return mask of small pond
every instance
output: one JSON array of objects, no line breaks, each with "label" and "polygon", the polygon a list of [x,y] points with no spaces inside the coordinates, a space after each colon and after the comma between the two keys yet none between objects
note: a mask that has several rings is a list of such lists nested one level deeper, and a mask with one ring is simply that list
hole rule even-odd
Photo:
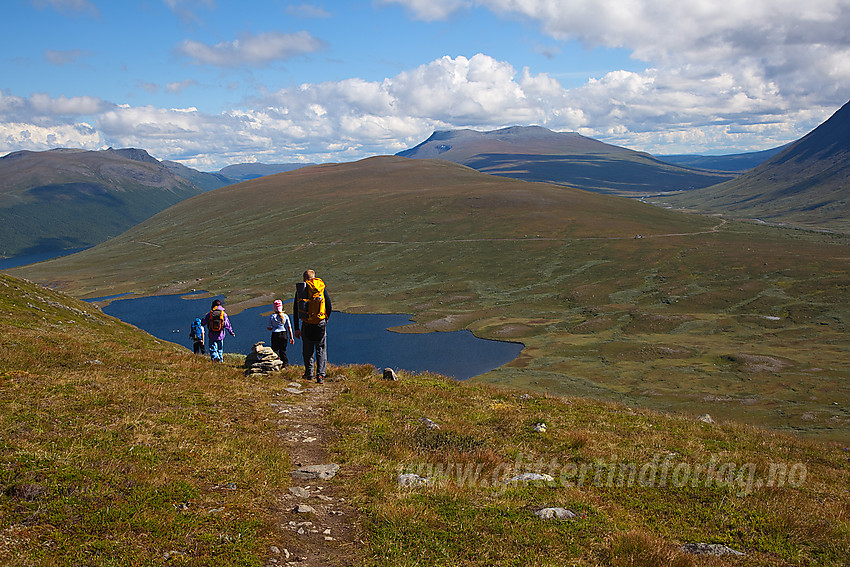
[{"label": "small pond", "polygon": [[[391,332],[388,328],[408,324],[411,320],[407,315],[351,314],[334,311],[328,326],[328,359],[331,364],[341,365],[362,363],[416,372],[427,371],[463,379],[487,372],[515,359],[523,349],[522,344],[476,338],[470,331],[440,332],[417,334]],[[191,321],[207,313],[213,300],[222,296],[213,297],[204,294],[200,297],[182,294],[139,298],[115,299],[102,309],[106,313],[136,326],[161,339],[191,347],[191,341],[188,337]],[[226,336],[224,343],[225,352],[247,354],[255,342],[262,341],[270,345],[270,335],[266,327],[271,305],[247,309],[230,317],[236,337]],[[288,346],[287,353],[291,363],[302,364],[300,339]],[[284,307],[291,319],[291,304]]]}]

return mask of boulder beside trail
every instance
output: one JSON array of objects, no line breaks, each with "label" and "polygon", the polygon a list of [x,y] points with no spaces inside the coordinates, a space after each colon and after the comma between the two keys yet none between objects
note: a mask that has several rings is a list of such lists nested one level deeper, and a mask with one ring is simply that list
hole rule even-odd
[{"label": "boulder beside trail", "polygon": [[573,511],[559,507],[548,507],[537,510],[533,513],[541,519],[546,519],[551,520],[555,519],[560,520],[566,520],[576,518],[577,516]]}]

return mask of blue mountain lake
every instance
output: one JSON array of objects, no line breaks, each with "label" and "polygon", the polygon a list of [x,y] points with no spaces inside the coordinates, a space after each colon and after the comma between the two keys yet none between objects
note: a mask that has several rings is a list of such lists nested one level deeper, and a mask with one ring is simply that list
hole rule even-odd
[{"label": "blue mountain lake", "polygon": [[[476,338],[470,331],[440,332],[416,334],[391,332],[388,328],[408,324],[411,320],[407,315],[351,314],[334,311],[328,326],[328,356],[330,364],[371,364],[379,368],[388,367],[416,372],[427,371],[463,379],[487,372],[515,359],[523,349],[522,344]],[[161,339],[191,347],[191,341],[188,337],[191,322],[207,313],[213,300],[225,298],[205,295],[201,297],[179,294],[114,300],[102,309],[105,313],[136,326]],[[247,309],[230,317],[236,337],[227,335],[224,342],[225,352],[248,354],[255,342],[262,341],[270,345],[270,334],[266,328],[271,305]],[[302,364],[301,343],[297,338],[295,344],[287,347],[289,363]],[[291,311],[291,305],[284,308]]]},{"label": "blue mountain lake", "polygon": [[39,252],[35,252],[19,256],[3,258],[0,258],[0,270],[23,266],[75,253],[87,249],[87,247],[58,250],[52,249]]}]

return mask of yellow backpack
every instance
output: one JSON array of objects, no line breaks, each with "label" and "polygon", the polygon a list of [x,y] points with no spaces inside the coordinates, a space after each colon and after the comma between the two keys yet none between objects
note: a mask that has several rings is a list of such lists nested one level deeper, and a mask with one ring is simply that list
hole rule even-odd
[{"label": "yellow backpack", "polygon": [[298,311],[301,321],[312,324],[318,324],[323,320],[327,319],[324,294],[325,286],[324,282],[318,278],[313,278],[305,282],[303,289],[298,299]]}]

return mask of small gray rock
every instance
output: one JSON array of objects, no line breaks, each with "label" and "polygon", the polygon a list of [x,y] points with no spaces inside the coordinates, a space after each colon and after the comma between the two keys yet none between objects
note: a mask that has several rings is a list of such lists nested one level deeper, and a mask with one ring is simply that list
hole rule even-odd
[{"label": "small gray rock", "polygon": [[288,387],[283,390],[285,391],[292,394],[302,394],[305,392],[299,388],[289,387]]},{"label": "small gray rock", "polygon": [[532,428],[533,431],[540,433],[545,433],[547,429],[545,423],[536,423]]},{"label": "small gray rock", "polygon": [[721,544],[713,544],[703,543],[689,543],[685,544],[681,547],[682,551],[692,554],[699,555],[708,555],[721,556],[725,555],[744,556],[745,554]]},{"label": "small gray rock", "polygon": [[440,428],[440,426],[436,423],[430,419],[426,417],[422,417],[419,421],[424,425],[426,429],[431,430],[435,430]]},{"label": "small gray rock", "polygon": [[713,424],[715,423],[711,416],[709,414],[705,414],[698,417],[697,420],[704,423],[709,424]]},{"label": "small gray rock", "polygon": [[552,519],[565,520],[577,517],[575,513],[570,510],[559,507],[549,507],[547,508],[543,508],[534,512],[534,514],[542,519]]},{"label": "small gray rock", "polygon": [[410,487],[425,486],[431,482],[426,478],[418,475],[414,473],[408,473],[399,475],[398,480],[398,486],[406,488]]},{"label": "small gray rock", "polygon": [[309,498],[310,492],[306,488],[294,486],[295,487],[289,487],[289,492],[295,496],[299,498]]},{"label": "small gray rock", "polygon": [[553,482],[554,478],[548,474],[532,473],[527,472],[510,478],[507,482],[511,483],[516,482],[527,482],[534,481]]},{"label": "small gray rock", "polygon": [[309,513],[316,514],[316,510],[311,506],[304,504],[298,504],[294,509],[293,507],[293,512],[301,514]]},{"label": "small gray rock", "polygon": [[290,473],[292,477],[304,480],[329,480],[333,478],[340,468],[338,464],[326,464],[322,465],[313,465],[302,467]]}]

